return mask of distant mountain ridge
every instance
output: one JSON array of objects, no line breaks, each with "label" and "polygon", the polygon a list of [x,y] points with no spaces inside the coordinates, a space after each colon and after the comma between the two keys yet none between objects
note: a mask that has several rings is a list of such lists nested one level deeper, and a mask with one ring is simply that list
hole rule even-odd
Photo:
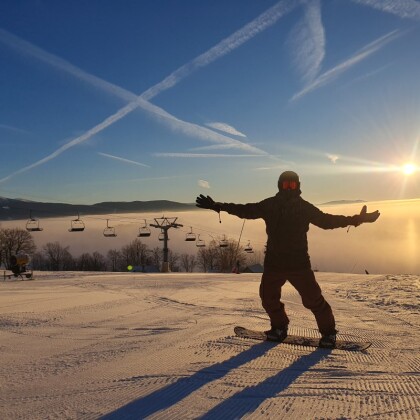
[{"label": "distant mountain ridge", "polygon": [[[39,202],[22,199],[13,199],[0,197],[0,221],[13,220],[28,219],[31,213],[33,218],[42,218],[68,216],[110,214],[133,213],[175,211],[188,211],[197,209],[194,203],[183,203],[166,200],[138,201],[126,202],[102,202],[89,205],[85,205],[58,203]],[[365,200],[337,200],[319,204],[320,206],[365,203]]]},{"label": "distant mountain ridge", "polygon": [[323,206],[324,205],[333,205],[350,204],[361,203],[365,203],[368,201],[359,199],[357,200],[339,200],[327,202],[319,204],[319,205]]},{"label": "distant mountain ridge", "polygon": [[183,211],[194,210],[196,208],[194,203],[182,203],[165,200],[144,201],[122,202],[102,202],[89,205],[85,205],[58,203],[48,203],[0,197],[0,220],[11,220],[28,219],[31,212],[33,218],[39,218],[86,215],[130,213],[143,212]]}]

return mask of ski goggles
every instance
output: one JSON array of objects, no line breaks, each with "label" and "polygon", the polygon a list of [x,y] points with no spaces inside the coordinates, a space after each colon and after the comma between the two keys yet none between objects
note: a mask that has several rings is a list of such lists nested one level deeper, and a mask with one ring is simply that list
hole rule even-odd
[{"label": "ski goggles", "polygon": [[282,189],[285,190],[297,190],[298,188],[298,182],[294,181],[282,181]]}]

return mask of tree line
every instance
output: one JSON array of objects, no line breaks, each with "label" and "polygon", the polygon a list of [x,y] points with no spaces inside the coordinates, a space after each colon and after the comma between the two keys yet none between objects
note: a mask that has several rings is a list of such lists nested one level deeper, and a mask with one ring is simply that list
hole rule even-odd
[{"label": "tree line", "polygon": [[[71,254],[69,246],[64,246],[58,242],[48,242],[38,250],[30,232],[19,228],[12,228],[6,229],[0,228],[0,265],[10,270],[10,256],[25,253],[31,255],[31,265],[34,270],[51,271],[126,271],[130,266],[141,272],[151,266],[160,268],[163,261],[163,251],[160,247],[150,248],[138,238],[123,246],[119,249],[111,249],[104,255],[96,251],[92,253],[83,253],[77,257]],[[235,266],[242,270],[246,265],[254,264],[262,261],[262,254],[258,253],[250,257],[236,241],[228,238],[226,246],[220,247],[218,242],[213,240],[205,247],[200,247],[195,255],[184,253],[180,254],[170,249],[169,254],[169,262],[170,270],[174,272],[182,271],[189,272],[197,271],[208,272],[231,272]]]}]

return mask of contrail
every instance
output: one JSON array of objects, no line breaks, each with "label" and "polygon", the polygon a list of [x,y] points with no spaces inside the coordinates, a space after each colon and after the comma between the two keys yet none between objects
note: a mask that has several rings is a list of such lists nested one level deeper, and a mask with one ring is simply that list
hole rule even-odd
[{"label": "contrail", "polygon": [[355,55],[326,72],[321,75],[309,85],[296,94],[291,99],[291,101],[296,100],[313,91],[329,83],[341,74],[356,64],[365,59],[401,35],[399,31],[395,30],[385,35],[370,43],[356,53]]},{"label": "contrail", "polygon": [[253,154],[255,155],[247,154],[241,154],[243,155],[235,154],[208,154],[186,153],[154,153],[153,155],[157,157],[176,158],[246,158],[265,157],[268,155],[264,154]]},{"label": "contrail", "polygon": [[304,3],[304,15],[302,20],[292,29],[287,42],[292,50],[292,61],[302,76],[303,80],[307,83],[312,82],[318,74],[322,62],[325,56],[325,33],[321,16],[321,5],[320,0],[315,0]]},{"label": "contrail", "polygon": [[138,97],[135,94],[88,73],[65,60],[50,53],[14,35],[7,31],[0,29],[0,41],[14,50],[22,54],[32,57],[69,74],[81,80],[86,82],[90,85],[100,89],[113,95],[121,98],[127,101],[133,101]]},{"label": "contrail", "polygon": [[211,123],[206,123],[205,125],[213,129],[224,132],[228,134],[237,136],[242,137],[247,137],[245,134],[239,131],[234,127],[226,123],[218,122],[209,122]]},{"label": "contrail", "polygon": [[387,12],[398,16],[402,18],[406,18],[416,20],[420,20],[420,5],[419,1],[413,0],[351,0],[354,2],[374,8],[384,12]]},{"label": "contrail", "polygon": [[98,155],[109,158],[126,163],[137,165],[137,166],[148,167],[150,168],[150,166],[142,163],[131,160],[124,158],[108,154],[100,152],[98,152]]},{"label": "contrail", "polygon": [[77,145],[82,143],[104,129],[120,119],[127,114],[137,107],[137,103],[133,102],[123,108],[113,115],[109,117],[101,123],[89,130],[85,133],[62,146],[54,152],[39,160],[32,164],[20,169],[5,177],[0,179],[0,183],[4,182],[16,175],[23,173],[43,164],[55,158],[65,151]]},{"label": "contrail", "polygon": [[[218,150],[222,150],[233,149],[237,148],[237,147],[231,144],[215,144],[213,145],[205,146],[195,147],[188,149],[191,152]],[[266,154],[266,152],[260,150],[259,154]],[[259,153],[257,152],[261,149],[255,148],[255,152]],[[254,145],[250,144],[248,145],[252,146]]]},{"label": "contrail", "polygon": [[[136,102],[138,107],[150,114],[162,123],[175,130],[180,131],[189,136],[197,137],[203,140],[211,141],[220,144],[227,144],[232,148],[237,148],[256,152],[256,148],[251,148],[246,144],[239,141],[220,134],[199,125],[187,122],[179,119],[157,106],[152,104],[131,92],[97,77],[75,66],[67,61],[45,51],[38,47],[11,34],[6,31],[0,29],[0,40],[19,52],[28,55],[69,74],[83,81],[87,82],[91,85],[113,95],[129,102]],[[121,118],[128,113],[125,109],[121,115]],[[57,156],[53,153],[49,158],[51,159]],[[131,112],[131,108],[127,111]],[[42,163],[46,163],[43,159]]]},{"label": "contrail", "polygon": [[158,94],[176,85],[183,79],[198,69],[206,66],[216,60],[231,52],[269,27],[275,24],[281,18],[295,8],[300,5],[300,1],[290,0],[282,0],[273,6],[242,28],[223,40],[218,44],[172,73],[161,82],[150,88],[141,95],[144,99],[149,100]]},{"label": "contrail", "polygon": [[[148,89],[135,99],[105,120],[44,158],[1,179],[0,183],[7,181],[14,176],[28,171],[53,159],[68,149],[85,141],[124,117],[138,107],[145,109],[158,108],[151,105],[148,101],[160,93],[173,87],[195,71],[211,63],[229,53],[277,22],[282,17],[300,4],[293,0],[282,0],[242,28],[223,40],[212,48],[176,70],[162,81]],[[115,89],[113,85],[88,74],[72,65],[71,73],[95,85],[124,96],[127,94],[121,88]],[[30,44],[23,41],[19,44],[19,39],[2,30],[0,34],[4,40],[14,43],[22,51],[27,51]],[[43,60],[55,63],[56,67],[68,70],[70,63],[45,53]],[[226,137],[208,130],[205,134],[210,138],[216,138],[221,143],[225,142]],[[158,116],[169,118],[169,114],[162,110]],[[181,121],[171,116],[173,122],[181,125]],[[186,131],[197,125],[187,123]],[[238,146],[242,142],[236,141]],[[228,140],[235,142],[232,138]]]}]

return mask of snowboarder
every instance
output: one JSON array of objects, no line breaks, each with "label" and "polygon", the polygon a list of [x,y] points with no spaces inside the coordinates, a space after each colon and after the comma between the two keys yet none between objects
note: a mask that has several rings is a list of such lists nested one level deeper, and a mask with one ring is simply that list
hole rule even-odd
[{"label": "snowboarder", "polygon": [[245,219],[264,219],[266,225],[267,239],[267,245],[262,278],[260,288],[260,296],[262,304],[270,319],[271,327],[266,333],[268,340],[282,341],[287,337],[289,320],[281,300],[281,289],[287,280],[294,286],[301,296],[303,305],[313,312],[322,337],[319,344],[322,347],[334,347],[337,333],[334,316],[331,308],[323,296],[312,269],[308,252],[307,232],[311,223],[323,229],[333,229],[375,222],[380,215],[379,211],[368,213],[365,205],[359,214],[353,216],[333,215],[325,213],[301,197],[300,182],[299,177],[294,171],[286,171],[281,174],[278,181],[279,192],[273,196],[256,203],[240,204],[215,202],[210,196],[199,195],[196,200],[196,207],[213,210],[217,212],[224,211]]}]

